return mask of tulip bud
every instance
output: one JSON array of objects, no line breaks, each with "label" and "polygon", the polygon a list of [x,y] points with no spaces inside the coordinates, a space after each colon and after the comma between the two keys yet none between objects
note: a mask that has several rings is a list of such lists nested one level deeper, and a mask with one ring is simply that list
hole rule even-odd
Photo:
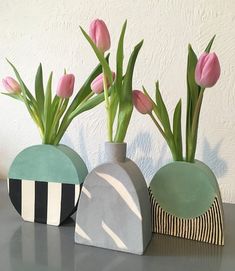
[{"label": "tulip bud", "polygon": [[206,53],[204,52],[200,57],[197,63],[195,71],[195,80],[198,85],[205,88],[211,87],[215,85],[220,76],[220,64],[217,55],[214,53]]},{"label": "tulip bud", "polygon": [[[103,92],[104,88],[103,83],[103,73],[102,73],[96,77],[92,82],[91,85],[91,89],[94,93],[98,94],[102,92]],[[113,79],[114,80],[115,78],[115,74],[114,72],[112,73]],[[107,82],[107,86],[109,89],[110,84],[111,83]]]},{"label": "tulip bud", "polygon": [[90,25],[89,34],[92,40],[96,45],[98,47],[100,51],[104,53],[105,51],[109,50],[110,46],[111,45],[109,32],[105,23],[103,20],[96,19],[95,21],[94,19]]},{"label": "tulip bud", "polygon": [[74,87],[75,77],[73,74],[66,74],[62,76],[59,81],[56,93],[58,94],[56,95],[62,98],[68,98],[72,96]]},{"label": "tulip bud", "polygon": [[4,79],[2,79],[2,82],[4,87],[8,92],[16,94],[21,92],[21,89],[19,83],[11,77],[7,76],[9,77],[7,77]]},{"label": "tulip bud", "polygon": [[134,90],[132,94],[133,103],[135,107],[140,113],[145,114],[150,114],[152,112],[153,108],[153,103],[148,96],[147,96],[142,92],[138,90]]}]

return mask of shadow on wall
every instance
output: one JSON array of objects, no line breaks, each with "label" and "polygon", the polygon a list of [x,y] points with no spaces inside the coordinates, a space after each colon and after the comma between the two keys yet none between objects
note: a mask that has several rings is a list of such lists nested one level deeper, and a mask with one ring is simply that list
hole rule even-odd
[{"label": "shadow on wall", "polygon": [[154,154],[153,151],[152,144],[152,140],[150,134],[146,132],[140,132],[129,145],[128,148],[129,157],[133,158],[134,162],[138,165],[144,174],[147,183],[149,183],[153,176],[159,168],[165,164],[169,159],[167,151],[167,147],[165,144],[161,146],[160,150]]},{"label": "shadow on wall", "polygon": [[206,138],[204,138],[203,149],[203,162],[207,164],[212,170],[216,176],[218,178],[223,177],[226,173],[228,168],[225,160],[219,156],[219,152],[222,142],[222,140],[221,140],[213,147],[211,146]]},{"label": "shadow on wall", "polygon": [[[127,151],[128,151],[127,156],[133,159],[140,168],[144,174],[147,181],[150,181],[152,177],[156,172],[164,163],[167,158],[167,149],[165,145],[162,146],[160,151],[154,156],[152,154],[152,141],[149,133],[144,132],[138,134],[130,144],[128,143]],[[65,134],[61,142],[61,143],[69,146],[77,151],[79,155],[83,158],[90,172],[95,166],[105,163],[104,144],[97,144],[97,149],[91,153],[97,153],[96,165],[93,164],[90,156],[91,152],[88,152],[86,141],[85,132],[85,128],[80,126],[78,136],[78,144],[76,147],[68,134]],[[160,158],[157,160],[158,156]]]},{"label": "shadow on wall", "polygon": [[[61,144],[63,144],[67,145],[76,151],[82,158],[84,160],[87,167],[90,172],[95,166],[96,166],[104,162],[103,158],[104,150],[104,146],[102,149],[100,144],[97,144],[97,150],[96,150],[93,152],[88,152],[86,140],[85,131],[84,127],[81,125],[79,125],[79,130],[77,144],[76,143],[75,145],[71,139],[71,137],[67,134],[66,133],[62,139]],[[96,165],[93,164],[90,155],[90,154],[94,153],[92,154],[97,153],[98,155],[97,161]]]},{"label": "shadow on wall", "polygon": [[[150,134],[146,132],[142,132],[135,136],[132,142],[128,144],[128,156],[139,166],[143,173],[148,184],[152,178],[159,168],[161,168],[165,164],[169,162],[169,156],[166,144],[163,144],[160,149],[155,155],[153,152],[152,144],[152,140]],[[80,127],[78,135],[78,149],[73,143],[70,137],[66,133],[62,140],[62,144],[65,144],[76,150],[79,154],[84,160],[89,170],[92,170],[95,166],[100,164],[105,161],[104,152],[104,144],[97,144],[97,149],[94,153],[98,153],[97,158],[96,165],[93,164],[86,145],[86,141],[84,127]],[[219,151],[222,143],[222,139],[213,147],[211,146],[206,138],[204,138],[203,147],[203,154],[202,161],[208,165],[213,171],[217,178],[221,178],[226,174],[227,170],[227,165],[225,160],[219,156]]]}]

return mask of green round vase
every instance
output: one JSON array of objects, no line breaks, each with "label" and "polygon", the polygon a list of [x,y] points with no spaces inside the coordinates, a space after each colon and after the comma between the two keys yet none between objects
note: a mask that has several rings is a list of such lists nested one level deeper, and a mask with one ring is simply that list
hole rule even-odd
[{"label": "green round vase", "polygon": [[25,221],[43,223],[57,226],[61,224],[76,211],[78,201],[82,184],[88,172],[86,165],[80,156],[73,150],[67,146],[63,145],[54,146],[54,145],[43,144],[29,147],[20,152],[13,161],[8,174],[8,190],[11,201],[16,210]]},{"label": "green round vase", "polygon": [[152,206],[152,215],[153,231],[156,232],[215,244],[224,245],[223,226],[223,211],[221,197],[219,187],[215,176],[209,167],[205,164],[199,161],[195,161],[195,163],[190,163],[182,161],[175,161],[164,166],[154,175],[149,188]]}]

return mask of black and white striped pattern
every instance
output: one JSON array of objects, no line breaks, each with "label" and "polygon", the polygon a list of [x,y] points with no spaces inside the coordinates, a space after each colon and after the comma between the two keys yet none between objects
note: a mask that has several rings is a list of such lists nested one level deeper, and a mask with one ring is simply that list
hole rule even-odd
[{"label": "black and white striped pattern", "polygon": [[69,184],[49,182],[43,182],[27,180],[9,179],[8,182],[8,189],[10,198],[12,203],[17,211],[22,217],[26,221],[42,223],[53,225],[57,226],[61,224],[76,211],[78,200],[80,193],[80,185]]},{"label": "black and white striped pattern", "polygon": [[152,231],[155,233],[165,234],[188,239],[219,245],[224,245],[224,235],[223,216],[221,202],[216,196],[212,205],[206,213],[198,217],[191,219],[183,219],[169,214],[161,208],[151,191],[149,187],[150,200],[151,204],[152,220]]}]

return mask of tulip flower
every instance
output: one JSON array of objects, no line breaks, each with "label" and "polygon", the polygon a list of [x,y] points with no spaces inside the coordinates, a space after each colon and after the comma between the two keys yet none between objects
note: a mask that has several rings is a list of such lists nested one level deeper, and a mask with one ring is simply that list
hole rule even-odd
[{"label": "tulip flower", "polygon": [[92,40],[96,45],[102,53],[103,53],[108,50],[109,50],[110,46],[111,45],[109,32],[105,23],[103,20],[96,19],[95,21],[94,19],[90,25],[89,34]]},{"label": "tulip flower", "polygon": [[153,103],[150,99],[149,97],[148,97],[142,92],[138,90],[134,90],[132,96],[133,99],[133,103],[135,107],[140,113],[145,114],[150,114],[152,112],[153,108]]},{"label": "tulip flower", "polygon": [[[96,77],[92,82],[91,85],[91,89],[94,93],[98,94],[102,92],[103,92],[104,88],[103,83],[103,73],[102,73]],[[113,71],[112,76],[113,74],[113,81],[115,78],[115,74]],[[108,81],[107,84],[108,89],[110,85]]]},{"label": "tulip flower", "polygon": [[19,84],[16,80],[11,77],[7,76],[9,77],[7,77],[4,79],[2,79],[2,82],[4,87],[7,91],[11,93],[16,94],[21,92],[21,89]]},{"label": "tulip flower", "polygon": [[195,71],[195,80],[198,85],[204,88],[206,88],[214,86],[219,78],[220,74],[220,64],[217,55],[214,53],[203,53],[200,57],[197,63]]},{"label": "tulip flower", "polygon": [[72,74],[66,74],[62,76],[59,81],[56,93],[58,94],[56,95],[62,98],[68,98],[72,96],[74,88],[75,76]]}]

